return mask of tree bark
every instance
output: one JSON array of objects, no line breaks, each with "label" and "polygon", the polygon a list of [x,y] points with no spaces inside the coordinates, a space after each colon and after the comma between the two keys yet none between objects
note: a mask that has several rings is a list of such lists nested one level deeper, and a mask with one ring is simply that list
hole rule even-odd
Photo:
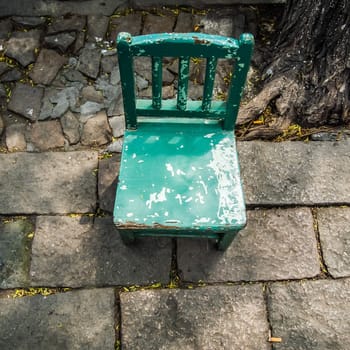
[{"label": "tree bark", "polygon": [[265,60],[268,64],[263,69],[264,84],[261,92],[246,105],[242,106],[238,118],[238,124],[243,124],[256,118],[272,101],[277,114],[282,118],[306,127],[328,125],[338,125],[350,123],[350,0],[288,0],[285,9],[284,14],[278,28],[275,43],[266,53]]}]

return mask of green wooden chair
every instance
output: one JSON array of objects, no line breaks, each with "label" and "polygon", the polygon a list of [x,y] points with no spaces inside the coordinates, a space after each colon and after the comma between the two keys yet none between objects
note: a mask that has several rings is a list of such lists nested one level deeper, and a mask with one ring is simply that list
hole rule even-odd
[{"label": "green wooden chair", "polygon": [[[131,243],[138,236],[201,237],[216,239],[220,250],[226,249],[238,231],[246,225],[245,203],[241,184],[234,131],[233,132],[253,48],[254,40],[252,34],[242,34],[238,40],[220,36],[197,33],[180,34],[176,33],[153,34],[132,37],[129,33],[120,33],[117,39],[117,43],[126,125],[119,178],[114,209],[114,221],[124,243]],[[150,56],[152,64],[152,99],[140,99],[136,98],[133,59],[140,56]],[[227,101],[212,101],[213,88],[217,62],[221,58],[235,60]],[[205,82],[202,101],[187,100],[190,58],[206,58]],[[162,100],[162,57],[177,57],[179,61],[177,98],[172,100]]]}]

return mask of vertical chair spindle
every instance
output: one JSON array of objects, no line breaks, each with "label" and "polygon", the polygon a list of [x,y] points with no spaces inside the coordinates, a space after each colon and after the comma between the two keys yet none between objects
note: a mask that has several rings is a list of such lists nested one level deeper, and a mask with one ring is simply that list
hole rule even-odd
[{"label": "vertical chair spindle", "polygon": [[162,91],[162,58],[153,56],[152,59],[152,102],[153,108],[157,109],[161,109]]},{"label": "vertical chair spindle", "polygon": [[209,111],[211,106],[212,96],[214,84],[216,68],[217,64],[217,58],[215,57],[211,57],[207,59],[206,66],[205,83],[203,93],[202,111]]},{"label": "vertical chair spindle", "polygon": [[177,107],[178,109],[182,111],[186,109],[187,102],[188,84],[189,75],[190,57],[180,57],[179,60],[179,69],[178,86]]}]

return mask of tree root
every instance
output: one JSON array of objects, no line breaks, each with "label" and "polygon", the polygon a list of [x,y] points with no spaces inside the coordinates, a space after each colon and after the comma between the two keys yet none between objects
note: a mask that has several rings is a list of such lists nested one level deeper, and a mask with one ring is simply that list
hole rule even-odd
[{"label": "tree root", "polygon": [[266,84],[262,91],[255,97],[249,102],[247,104],[240,107],[236,124],[241,125],[245,124],[255,119],[260,115],[261,115],[271,101],[280,95],[285,86],[285,79],[282,77],[275,79]]}]

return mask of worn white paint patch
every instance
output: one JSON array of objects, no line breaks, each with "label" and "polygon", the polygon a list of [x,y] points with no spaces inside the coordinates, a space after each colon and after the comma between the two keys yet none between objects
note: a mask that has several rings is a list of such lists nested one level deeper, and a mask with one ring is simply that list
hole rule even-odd
[{"label": "worn white paint patch", "polygon": [[167,210],[164,214],[165,217],[168,217],[169,216],[169,212]]},{"label": "worn white paint patch", "polygon": [[205,194],[207,195],[208,193],[208,188],[207,186],[202,179],[200,175],[200,180],[197,181],[197,183],[201,185],[203,188]]},{"label": "worn white paint patch", "polygon": [[159,141],[159,136],[151,136],[147,138],[145,142],[145,143],[150,144],[154,143],[158,141]]},{"label": "worn white paint patch", "polygon": [[175,173],[173,167],[170,163],[166,163],[166,170],[170,172],[172,176],[175,176]]},{"label": "worn white paint patch", "polygon": [[127,217],[131,217],[135,214],[131,213],[127,213],[126,217],[127,215]]},{"label": "worn white paint patch", "polygon": [[182,222],[179,220],[166,220],[165,223],[170,224],[178,224]]},{"label": "worn white paint patch", "polygon": [[179,200],[179,204],[182,205],[182,198],[180,194],[178,194],[174,197],[178,200]]},{"label": "worn white paint patch", "polygon": [[216,133],[212,133],[204,135],[204,138],[212,138],[215,134]]},{"label": "worn white paint patch", "polygon": [[197,192],[196,195],[195,202],[200,202],[198,203],[203,204],[205,203],[203,195],[199,192]]},{"label": "worn white paint patch", "polygon": [[192,201],[193,199],[193,197],[189,197],[184,201],[187,203]]},{"label": "worn white paint patch", "polygon": [[144,160],[138,160],[138,163],[144,163]]},{"label": "worn white paint patch", "polygon": [[220,221],[221,224],[232,224],[237,218],[238,211],[241,211],[241,205],[243,202],[243,195],[241,189],[237,162],[235,160],[235,156],[236,152],[235,145],[230,138],[225,138],[212,148],[212,159],[208,166],[213,170],[216,176],[218,184],[216,190],[219,197],[219,202],[217,212],[217,217]]},{"label": "worn white paint patch", "polygon": [[137,157],[136,153],[133,153],[132,158],[133,159],[135,159]]},{"label": "worn white paint patch", "polygon": [[182,175],[186,175],[186,173],[179,169],[178,170],[177,168],[176,173],[178,176]]},{"label": "worn white paint patch", "polygon": [[179,136],[175,136],[171,138],[168,142],[168,144],[178,144],[182,139],[183,138]]},{"label": "worn white paint patch", "polygon": [[166,193],[168,193],[171,191],[165,187],[163,187],[161,191],[159,193],[155,192],[150,194],[149,200],[146,201],[146,206],[150,209],[152,208],[152,204],[154,203],[163,202],[167,200],[166,195]]},{"label": "worn white paint patch", "polygon": [[203,218],[195,219],[194,223],[198,225],[198,224],[202,224],[209,223],[211,219],[206,217],[201,217]]},{"label": "worn white paint patch", "polygon": [[127,186],[125,184],[119,187],[121,188],[119,189],[123,190],[127,190]]}]

